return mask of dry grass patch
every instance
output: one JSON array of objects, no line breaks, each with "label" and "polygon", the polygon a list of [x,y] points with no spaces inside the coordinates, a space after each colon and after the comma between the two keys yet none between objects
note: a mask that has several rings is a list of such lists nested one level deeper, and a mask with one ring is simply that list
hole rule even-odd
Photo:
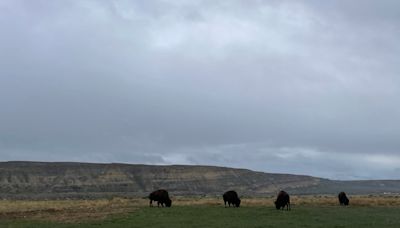
[{"label": "dry grass patch", "polygon": [[76,222],[80,221],[104,219],[111,215],[128,213],[144,205],[145,200],[139,199],[129,199],[115,198],[113,199],[85,200],[52,200],[44,201],[8,200],[0,201],[0,219],[28,219],[52,221],[67,222]]}]

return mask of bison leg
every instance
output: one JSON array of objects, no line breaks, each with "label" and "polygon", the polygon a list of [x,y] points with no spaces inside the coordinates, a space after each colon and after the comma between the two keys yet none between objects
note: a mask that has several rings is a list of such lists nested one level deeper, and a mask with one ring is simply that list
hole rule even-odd
[{"label": "bison leg", "polygon": [[153,207],[152,202],[152,200],[150,200],[150,207]]},{"label": "bison leg", "polygon": [[226,209],[226,201],[224,199],[224,203]]},{"label": "bison leg", "polygon": [[160,202],[158,200],[157,202],[157,206],[159,207],[160,206]]}]

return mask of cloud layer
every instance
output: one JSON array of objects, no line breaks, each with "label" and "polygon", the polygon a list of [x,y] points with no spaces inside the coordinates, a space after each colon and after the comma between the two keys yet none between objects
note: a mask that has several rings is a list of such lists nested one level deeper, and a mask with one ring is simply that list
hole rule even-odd
[{"label": "cloud layer", "polygon": [[70,2],[5,0],[0,3],[0,160],[30,160],[147,163],[152,164],[205,164],[248,168],[262,171],[306,174],[338,179],[400,178],[400,76],[399,54],[400,50],[400,1],[337,1],[328,3],[317,1],[107,1],[86,1]]}]

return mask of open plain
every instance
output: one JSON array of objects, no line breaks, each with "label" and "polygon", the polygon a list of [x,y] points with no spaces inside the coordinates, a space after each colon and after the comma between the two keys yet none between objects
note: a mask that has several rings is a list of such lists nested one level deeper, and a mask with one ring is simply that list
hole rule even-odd
[{"label": "open plain", "polygon": [[291,200],[292,206],[292,211],[277,211],[273,205],[274,197],[253,198],[247,197],[242,197],[242,204],[240,208],[224,208],[222,199],[217,197],[172,197],[173,203],[172,208],[149,208],[147,199],[141,198],[118,198],[87,200],[41,200],[37,201],[19,200],[1,200],[0,205],[0,227],[7,227],[142,227],[271,227],[400,227],[400,221],[397,217],[400,213],[400,196],[396,195],[384,196],[365,195],[361,196],[352,196],[350,206],[346,207],[339,206],[336,197],[332,195],[292,196]]}]

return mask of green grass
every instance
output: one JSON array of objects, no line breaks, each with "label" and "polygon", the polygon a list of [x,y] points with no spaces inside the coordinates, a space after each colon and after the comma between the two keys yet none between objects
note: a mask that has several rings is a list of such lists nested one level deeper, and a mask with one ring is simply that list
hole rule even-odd
[{"label": "green grass", "polygon": [[226,208],[219,206],[213,206],[201,205],[199,206],[177,206],[169,208],[152,208],[144,207],[137,210],[126,215],[118,215],[102,221],[95,221],[71,224],[22,220],[6,220],[0,221],[0,227],[97,227],[101,226],[106,227],[171,227],[175,228],[200,227],[205,227],[209,228],[216,227],[278,227],[280,228],[289,227],[293,228],[298,227],[353,227],[396,227],[400,227],[400,207],[346,207],[332,206],[328,207],[304,206],[294,208],[290,211],[279,211],[271,207],[261,207],[257,206],[236,208]]}]

